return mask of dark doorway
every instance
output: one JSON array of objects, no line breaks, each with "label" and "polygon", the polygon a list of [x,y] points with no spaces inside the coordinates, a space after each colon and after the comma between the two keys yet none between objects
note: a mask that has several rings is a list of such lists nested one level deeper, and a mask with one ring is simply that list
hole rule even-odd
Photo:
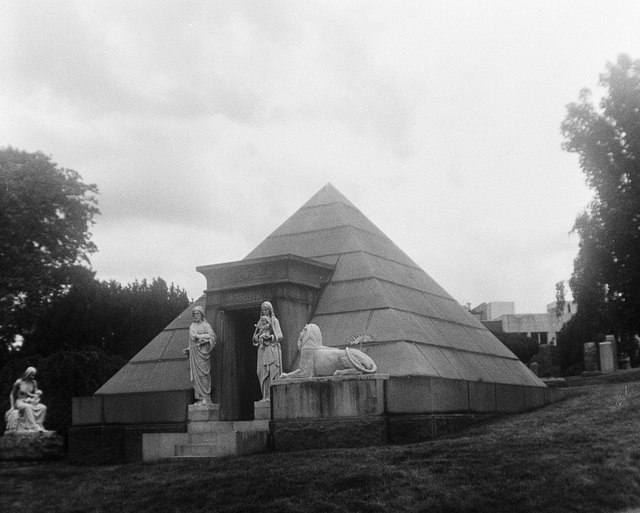
[{"label": "dark doorway", "polygon": [[254,402],[259,401],[262,397],[256,372],[257,358],[257,350],[252,343],[252,338],[254,331],[254,325],[258,321],[260,313],[259,307],[247,309],[229,310],[224,311],[225,323],[225,345],[222,366],[221,401],[221,420],[254,420]]}]

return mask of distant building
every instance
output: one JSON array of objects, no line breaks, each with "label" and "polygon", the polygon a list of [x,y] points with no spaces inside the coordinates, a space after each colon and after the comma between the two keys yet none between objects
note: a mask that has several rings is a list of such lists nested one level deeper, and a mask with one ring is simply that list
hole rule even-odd
[{"label": "distant building", "polygon": [[505,315],[515,314],[515,306],[514,302],[492,302],[488,303],[483,303],[470,311],[479,321],[491,321],[497,319],[502,316]]},{"label": "distant building", "polygon": [[566,322],[577,312],[577,304],[573,302],[566,302],[564,310],[560,316],[556,315],[556,302],[547,305],[547,312],[538,314],[515,314],[515,307],[513,302],[492,302],[483,303],[471,310],[472,314],[478,318],[487,328],[493,331],[525,335],[534,339],[540,344],[555,344],[558,333]]}]

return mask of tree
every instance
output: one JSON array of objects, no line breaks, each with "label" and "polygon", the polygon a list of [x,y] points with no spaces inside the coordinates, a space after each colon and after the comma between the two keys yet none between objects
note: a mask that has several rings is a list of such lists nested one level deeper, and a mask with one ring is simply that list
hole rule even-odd
[{"label": "tree", "polygon": [[556,301],[555,314],[558,319],[563,317],[566,306],[566,292],[565,287],[564,280],[558,281],[555,286],[556,290]]},{"label": "tree", "polygon": [[95,184],[85,184],[77,172],[59,167],[41,152],[29,153],[8,147],[0,150],[0,345],[6,346],[24,326],[25,318],[32,315],[31,310],[48,301],[65,290],[74,272],[74,268],[83,262],[88,262],[88,256],[97,249],[90,239],[89,229],[98,210],[96,197],[98,190]]},{"label": "tree", "polygon": [[33,319],[33,330],[26,339],[21,353],[25,355],[35,354],[46,356],[58,351],[79,351],[90,345],[109,355],[118,355],[128,360],[148,343],[188,306],[189,300],[186,291],[173,284],[169,285],[161,278],[154,278],[150,284],[145,280],[124,285],[114,281],[97,281],[92,272],[87,270],[76,275],[76,279],[66,293],[58,297],[40,311],[37,317]]},{"label": "tree", "polygon": [[43,390],[43,403],[48,407],[45,428],[57,431],[60,435],[66,435],[67,429],[71,424],[72,414],[72,398],[92,394],[118,371],[127,361],[120,356],[107,355],[96,348],[88,346],[81,351],[58,351],[46,357],[34,356],[12,360],[0,369],[0,410],[4,412],[9,409],[9,394],[15,381],[28,366],[35,366],[37,370],[37,379],[39,387]]},{"label": "tree", "polygon": [[579,252],[575,260],[570,286],[579,308],[574,323],[583,323],[579,330],[573,325],[573,331],[582,333],[583,342],[595,339],[598,333],[615,333],[624,346],[640,328],[640,61],[621,54],[615,64],[607,63],[606,72],[600,76],[600,83],[606,90],[598,109],[592,104],[590,90],[581,90],[579,102],[567,105],[567,115],[561,126],[566,151],[577,153],[587,184],[594,192],[594,198],[576,221],[574,227],[580,238]]},{"label": "tree", "polygon": [[523,334],[507,333],[506,332],[490,330],[495,337],[497,338],[511,351],[525,364],[529,364],[533,357],[539,353],[539,346],[537,342]]}]

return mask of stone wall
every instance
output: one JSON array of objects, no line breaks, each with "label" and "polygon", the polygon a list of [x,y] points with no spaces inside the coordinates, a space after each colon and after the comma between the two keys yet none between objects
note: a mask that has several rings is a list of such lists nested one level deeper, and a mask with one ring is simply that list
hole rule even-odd
[{"label": "stone wall", "polygon": [[290,450],[371,446],[392,443],[411,443],[432,438],[460,430],[472,423],[503,414],[521,412],[543,406],[562,398],[562,391],[545,387],[466,381],[420,376],[393,377],[374,375],[277,380],[271,387],[272,418],[270,427],[276,450]]}]

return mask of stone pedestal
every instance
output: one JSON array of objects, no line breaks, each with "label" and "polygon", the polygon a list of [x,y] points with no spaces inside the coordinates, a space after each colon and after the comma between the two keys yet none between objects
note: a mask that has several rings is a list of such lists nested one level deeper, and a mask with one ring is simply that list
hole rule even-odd
[{"label": "stone pedestal", "polygon": [[0,438],[0,461],[39,461],[60,459],[65,456],[63,437],[59,436],[53,431],[45,431],[47,432],[23,433],[15,434],[17,433],[6,434]]},{"label": "stone pedestal", "polygon": [[270,426],[276,450],[296,450],[318,448],[357,447],[388,444],[384,383],[389,375],[365,375],[330,377],[318,377],[302,379],[282,379],[274,381],[271,386],[272,420]]}]

